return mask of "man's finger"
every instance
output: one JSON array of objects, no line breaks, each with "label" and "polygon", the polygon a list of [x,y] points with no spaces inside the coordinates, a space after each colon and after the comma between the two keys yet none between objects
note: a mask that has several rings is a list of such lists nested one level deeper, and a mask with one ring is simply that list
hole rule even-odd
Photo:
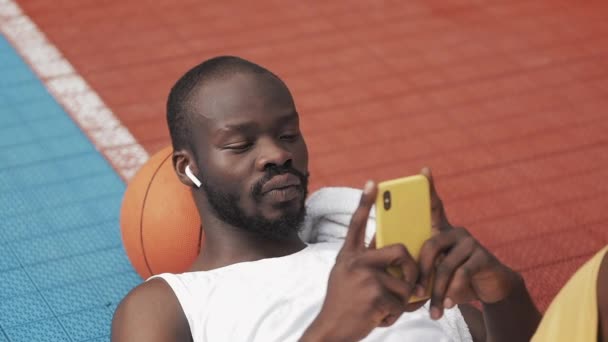
[{"label": "man's finger", "polygon": [[437,195],[436,190],[435,192],[434,182],[431,169],[428,167],[423,167],[421,171],[421,174],[425,176],[428,179],[430,188],[431,194],[432,197]]},{"label": "man's finger", "polygon": [[438,259],[441,254],[447,251],[455,245],[458,241],[466,232],[464,229],[453,229],[438,234],[425,241],[420,251],[419,260],[419,272],[420,270],[419,284],[424,288],[428,288],[429,282]]},{"label": "man's finger", "polygon": [[368,181],[365,185],[360,200],[359,205],[351,219],[345,240],[342,250],[354,250],[364,247],[365,233],[370,210],[375,202],[377,193],[377,185],[372,181]]},{"label": "man's finger", "polygon": [[376,249],[376,236],[374,233],[374,235],[370,242],[368,246],[369,249]]},{"label": "man's finger", "polygon": [[433,318],[436,319],[440,317],[443,313],[443,306],[447,291],[451,283],[458,268],[469,259],[474,250],[475,243],[472,238],[463,238],[449,251],[435,269],[435,273],[432,293],[431,296],[431,313]]},{"label": "man's finger", "polygon": [[438,231],[443,230],[450,227],[450,225],[445,214],[443,203],[436,190],[432,173],[430,168],[424,167],[420,172],[428,179],[430,191],[431,207],[431,216],[432,226],[433,230]]},{"label": "man's finger", "polygon": [[396,266],[400,267],[401,264],[406,263],[411,263],[416,269],[416,263],[404,245],[400,244],[393,244],[377,249],[369,250],[360,258],[360,262],[366,265],[381,268],[385,268],[389,266]]},{"label": "man's finger", "polygon": [[401,279],[392,276],[383,270],[378,272],[378,278],[383,287],[385,288],[394,295],[401,300],[403,306],[407,305],[413,290],[413,283],[409,283]]},{"label": "man's finger", "polygon": [[456,305],[472,302],[475,298],[473,290],[471,287],[470,271],[466,263],[458,268],[454,274],[448,286],[443,303],[443,307],[446,309],[450,309]]},{"label": "man's finger", "polygon": [[378,322],[378,326],[383,327],[390,326],[401,316],[404,311],[404,305],[401,300],[391,292],[386,290],[383,295],[381,299],[377,302],[376,307],[377,312],[380,316]]},{"label": "man's finger", "polygon": [[432,207],[436,207],[436,205],[433,205],[435,201],[440,201],[440,198],[436,190],[432,173],[431,169],[429,167],[425,167],[421,170],[421,174],[425,176],[428,180],[429,184],[431,201],[432,203]]},{"label": "man's finger", "polygon": [[398,320],[400,316],[398,315],[388,314],[390,315],[387,316],[379,323],[378,327],[387,327],[391,326]]}]

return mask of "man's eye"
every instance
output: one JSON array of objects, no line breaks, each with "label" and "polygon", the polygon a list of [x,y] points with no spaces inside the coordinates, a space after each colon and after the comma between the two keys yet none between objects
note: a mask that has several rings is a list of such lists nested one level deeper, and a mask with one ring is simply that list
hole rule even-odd
[{"label": "man's eye", "polygon": [[285,134],[280,136],[280,138],[281,140],[292,141],[298,138],[299,134],[295,133],[296,134]]},{"label": "man's eye", "polygon": [[234,144],[226,146],[225,149],[231,150],[237,152],[241,152],[245,151],[250,148],[253,144],[251,143],[240,143],[238,144]]}]

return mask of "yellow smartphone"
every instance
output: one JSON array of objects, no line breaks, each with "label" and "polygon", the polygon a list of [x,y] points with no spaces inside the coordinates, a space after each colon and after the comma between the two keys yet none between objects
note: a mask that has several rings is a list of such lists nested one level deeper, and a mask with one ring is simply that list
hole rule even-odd
[{"label": "yellow smartphone", "polygon": [[[376,201],[376,244],[378,248],[393,244],[403,244],[415,260],[418,261],[421,248],[425,241],[432,237],[431,220],[430,187],[428,179],[423,175],[416,175],[378,183],[378,195]],[[401,268],[395,267],[389,267],[388,272],[394,276],[402,278]],[[410,303],[428,299],[430,295],[430,287],[423,298],[412,296],[409,301]]]}]

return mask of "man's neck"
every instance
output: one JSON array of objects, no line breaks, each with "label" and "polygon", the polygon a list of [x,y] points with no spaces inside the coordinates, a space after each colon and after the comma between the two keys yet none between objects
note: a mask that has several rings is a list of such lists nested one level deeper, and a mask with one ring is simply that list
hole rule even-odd
[{"label": "man's neck", "polygon": [[295,231],[289,236],[284,239],[276,240],[265,238],[253,233],[240,228],[234,227],[218,219],[213,215],[208,213],[200,216],[208,218],[203,221],[203,231],[201,245],[201,252],[191,267],[190,271],[206,271],[238,263],[285,256],[295,253],[307,247]]}]

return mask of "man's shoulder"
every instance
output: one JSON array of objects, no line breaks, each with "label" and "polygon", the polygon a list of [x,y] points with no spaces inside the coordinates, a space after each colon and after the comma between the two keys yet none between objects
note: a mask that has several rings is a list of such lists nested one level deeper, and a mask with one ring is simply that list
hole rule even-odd
[{"label": "man's shoulder", "polygon": [[121,302],[115,312],[112,323],[112,341],[166,341],[171,340],[190,341],[190,334],[188,322],[178,300],[169,284],[164,279],[154,278],[135,287]]},{"label": "man's shoulder", "polygon": [[137,309],[140,307],[152,307],[161,303],[168,304],[175,302],[177,303],[177,299],[170,286],[163,278],[154,278],[144,282],[133,288],[121,302],[118,308],[131,309]]}]

